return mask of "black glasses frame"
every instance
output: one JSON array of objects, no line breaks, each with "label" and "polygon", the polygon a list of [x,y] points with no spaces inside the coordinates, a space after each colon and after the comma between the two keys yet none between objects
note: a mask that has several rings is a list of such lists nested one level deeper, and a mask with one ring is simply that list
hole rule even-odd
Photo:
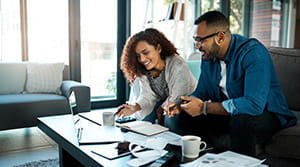
[{"label": "black glasses frame", "polygon": [[[210,38],[216,35],[222,31],[218,32],[217,32],[209,35],[202,38],[198,36],[193,36],[193,38],[195,41],[200,43],[201,42],[206,39]],[[226,32],[227,31],[222,32],[225,34]]]}]

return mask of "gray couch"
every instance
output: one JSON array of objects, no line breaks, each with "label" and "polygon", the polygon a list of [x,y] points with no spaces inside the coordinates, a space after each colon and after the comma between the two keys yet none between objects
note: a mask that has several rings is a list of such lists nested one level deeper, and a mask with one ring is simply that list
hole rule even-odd
[{"label": "gray couch", "polygon": [[[271,167],[300,167],[300,49],[269,47],[268,49],[274,65],[277,75],[279,81],[282,89],[287,100],[288,105],[290,110],[296,115],[298,119],[298,123],[294,126],[287,128],[281,130],[274,134],[270,140],[266,145],[256,145],[256,151],[257,157],[261,159],[266,159],[266,163]],[[228,134],[218,134],[218,137],[213,137],[212,142],[221,150],[225,150],[229,149],[230,139]]]},{"label": "gray couch", "polygon": [[[4,130],[18,128],[29,127],[37,125],[37,117],[54,115],[65,114],[71,113],[71,110],[69,101],[69,97],[72,91],[74,92],[76,101],[76,107],[73,109],[74,113],[81,112],[90,111],[91,106],[90,101],[90,89],[89,87],[78,82],[69,80],[69,73],[68,66],[65,66],[63,73],[63,80],[61,85],[59,94],[53,93],[24,93],[25,86],[27,73],[26,72],[27,67],[27,63],[0,63],[0,77],[2,81],[0,81],[0,130]],[[8,71],[10,73],[7,75]]]},{"label": "gray couch", "polygon": [[271,47],[267,49],[269,49],[272,60],[280,83],[283,91],[286,97],[289,108],[295,113],[298,119],[298,124],[292,127],[287,128],[283,129],[276,133],[263,149],[259,153],[259,157],[263,158],[267,158],[267,162],[270,166],[281,167],[299,167],[300,165],[300,116],[300,53],[300,49],[278,48]]}]

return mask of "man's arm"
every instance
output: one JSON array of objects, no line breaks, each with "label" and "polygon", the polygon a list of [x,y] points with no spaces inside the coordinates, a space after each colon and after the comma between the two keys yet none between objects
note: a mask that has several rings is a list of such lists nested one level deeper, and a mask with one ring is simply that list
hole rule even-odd
[{"label": "man's arm", "polygon": [[[203,106],[204,102],[202,100],[195,97],[192,97],[182,96],[182,98],[185,102],[185,103],[180,105],[181,109],[185,111],[190,115],[193,117],[198,116],[203,114]],[[207,114],[224,115],[230,115],[224,108],[221,103],[206,103],[206,112]]]},{"label": "man's arm", "polygon": [[244,55],[242,54],[239,59],[242,60],[238,68],[234,69],[236,73],[240,72],[241,74],[233,77],[238,78],[230,81],[226,80],[231,84],[227,84],[227,90],[230,96],[236,96],[222,102],[223,107],[232,115],[242,114],[257,115],[261,114],[264,110],[270,92],[271,84],[271,76],[275,73],[272,73],[272,61],[268,55],[268,51],[258,45],[252,48],[247,52]]},{"label": "man's arm", "polygon": [[223,115],[230,115],[225,109],[222,105],[222,103],[207,103],[206,110],[206,111],[208,114]]}]

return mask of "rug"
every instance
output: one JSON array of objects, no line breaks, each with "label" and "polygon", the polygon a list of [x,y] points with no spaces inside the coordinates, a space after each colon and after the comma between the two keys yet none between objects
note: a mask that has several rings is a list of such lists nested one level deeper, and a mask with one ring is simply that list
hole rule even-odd
[{"label": "rug", "polygon": [[33,149],[41,148],[52,147],[56,145],[56,143],[42,132],[42,131],[37,128],[39,127],[32,127],[30,128],[24,128],[16,129],[1,131],[0,136],[0,153],[5,153],[5,154],[9,153],[13,153],[23,151],[27,151]]},{"label": "rug", "polygon": [[59,162],[58,158],[53,159],[43,160],[37,161],[29,162],[19,165],[13,167],[59,167]]}]

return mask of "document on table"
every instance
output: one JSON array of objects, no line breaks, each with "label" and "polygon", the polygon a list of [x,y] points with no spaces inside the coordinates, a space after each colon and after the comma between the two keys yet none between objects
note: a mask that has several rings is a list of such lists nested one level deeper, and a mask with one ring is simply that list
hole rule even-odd
[{"label": "document on table", "polygon": [[146,141],[150,141],[155,139],[159,141],[166,142],[170,144],[177,145],[181,145],[181,136],[169,131],[168,131],[152,136],[147,136],[139,134],[132,132],[128,132],[123,135],[125,140],[136,144],[145,146],[146,145]]},{"label": "document on table", "polygon": [[202,156],[199,158],[191,162],[180,165],[183,167],[199,167],[197,166],[206,167],[225,167],[223,166],[230,167],[262,167],[267,166],[262,164],[265,160],[261,160],[248,156],[229,151],[227,151],[219,154],[207,153]]}]

